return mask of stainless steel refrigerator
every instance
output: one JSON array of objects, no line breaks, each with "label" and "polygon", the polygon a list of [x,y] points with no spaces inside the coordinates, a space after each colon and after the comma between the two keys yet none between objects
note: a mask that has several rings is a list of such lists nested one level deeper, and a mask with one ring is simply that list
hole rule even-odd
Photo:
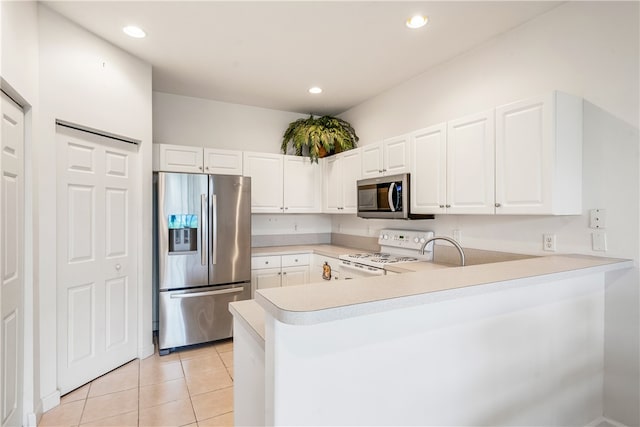
[{"label": "stainless steel refrigerator", "polygon": [[232,317],[228,309],[229,302],[250,299],[251,257],[251,178],[238,176],[171,173],[158,173],[156,181],[157,213],[157,269],[158,289],[159,349],[161,354],[168,354],[173,348],[232,337]]}]

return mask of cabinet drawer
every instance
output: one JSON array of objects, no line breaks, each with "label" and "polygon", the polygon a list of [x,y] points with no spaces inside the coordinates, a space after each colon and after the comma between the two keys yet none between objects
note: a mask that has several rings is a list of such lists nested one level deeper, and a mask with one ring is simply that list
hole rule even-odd
[{"label": "cabinet drawer", "polygon": [[257,257],[252,257],[252,269],[273,268],[277,268],[281,266],[281,256],[259,256]]},{"label": "cabinet drawer", "polygon": [[309,258],[310,260],[309,254],[295,254],[291,255],[282,255],[282,266],[285,267],[295,266],[302,265],[309,265]]}]

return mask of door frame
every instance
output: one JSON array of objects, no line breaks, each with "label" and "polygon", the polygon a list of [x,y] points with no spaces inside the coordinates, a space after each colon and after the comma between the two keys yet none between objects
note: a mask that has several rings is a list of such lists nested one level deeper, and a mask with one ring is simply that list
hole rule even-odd
[{"label": "door frame", "polygon": [[39,397],[35,394],[38,389],[34,383],[40,379],[35,379],[35,342],[38,338],[35,334],[36,312],[35,307],[37,301],[34,295],[34,275],[35,269],[34,246],[34,200],[36,196],[34,190],[33,152],[35,127],[33,106],[3,78],[0,78],[0,90],[6,94],[11,100],[22,108],[24,116],[23,176],[23,215],[23,284],[22,305],[21,309],[23,330],[22,343],[23,350],[22,387],[22,421],[25,426],[36,426],[37,401]]}]

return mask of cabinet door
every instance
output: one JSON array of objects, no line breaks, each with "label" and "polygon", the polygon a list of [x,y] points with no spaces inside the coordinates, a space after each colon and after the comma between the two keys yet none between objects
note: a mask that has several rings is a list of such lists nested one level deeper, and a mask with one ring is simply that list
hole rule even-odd
[{"label": "cabinet door", "polygon": [[283,155],[275,154],[252,152],[244,152],[243,163],[244,171],[244,175],[252,178],[251,200],[253,213],[271,213],[283,211]]},{"label": "cabinet door", "polygon": [[243,155],[242,151],[228,150],[205,148],[204,151],[204,168],[206,173],[214,174],[235,175],[242,175],[243,171],[242,163],[243,159]]},{"label": "cabinet door", "polygon": [[309,282],[309,266],[300,266],[296,267],[292,267],[282,268],[282,286],[292,286],[305,284]]},{"label": "cabinet door", "polygon": [[416,213],[431,214],[446,213],[446,163],[447,129],[446,123],[430,127],[414,132],[411,137],[411,211]]},{"label": "cabinet door", "polygon": [[342,212],[342,183],[341,164],[339,155],[335,155],[321,160],[324,166],[323,197],[323,211],[327,213],[338,213]]},{"label": "cabinet door", "polygon": [[448,122],[447,137],[447,212],[459,214],[490,214],[494,212],[494,114],[492,110],[485,112],[479,113]]},{"label": "cabinet door", "polygon": [[581,98],[560,92],[551,93],[496,108],[496,214],[544,214],[577,215],[582,213],[582,116],[583,102]]},{"label": "cabinet door", "polygon": [[410,140],[409,135],[404,135],[387,139],[383,142],[383,164],[384,162],[383,173],[386,175],[393,175],[407,172],[409,168],[410,147],[409,140]]},{"label": "cabinet door", "polygon": [[367,145],[362,147],[362,178],[369,178],[379,176],[383,174],[383,142]]},{"label": "cabinet door", "polygon": [[322,169],[320,163],[312,163],[308,157],[292,156],[284,156],[284,213],[318,213],[322,211]]},{"label": "cabinet door", "polygon": [[195,147],[176,145],[160,144],[158,152],[159,158],[159,168],[161,171],[172,172],[199,173],[203,173],[203,149],[200,147]]},{"label": "cabinet door", "polygon": [[267,269],[252,270],[251,280],[252,286],[252,290],[255,294],[255,290],[262,289],[272,288],[281,286],[281,268],[271,268]]},{"label": "cabinet door", "polygon": [[354,149],[340,154],[341,183],[340,187],[342,191],[342,208],[339,213],[357,213],[357,180],[361,179],[361,153],[360,149]]}]

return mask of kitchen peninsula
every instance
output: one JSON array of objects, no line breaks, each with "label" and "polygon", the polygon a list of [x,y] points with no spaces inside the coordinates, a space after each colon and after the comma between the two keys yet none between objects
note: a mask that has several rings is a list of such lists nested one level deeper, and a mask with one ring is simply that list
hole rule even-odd
[{"label": "kitchen peninsula", "polygon": [[586,425],[602,415],[604,288],[620,271],[632,267],[633,261],[583,256],[559,255],[471,266],[431,269],[404,274],[257,291],[255,300],[230,304],[234,315],[235,425]]}]

